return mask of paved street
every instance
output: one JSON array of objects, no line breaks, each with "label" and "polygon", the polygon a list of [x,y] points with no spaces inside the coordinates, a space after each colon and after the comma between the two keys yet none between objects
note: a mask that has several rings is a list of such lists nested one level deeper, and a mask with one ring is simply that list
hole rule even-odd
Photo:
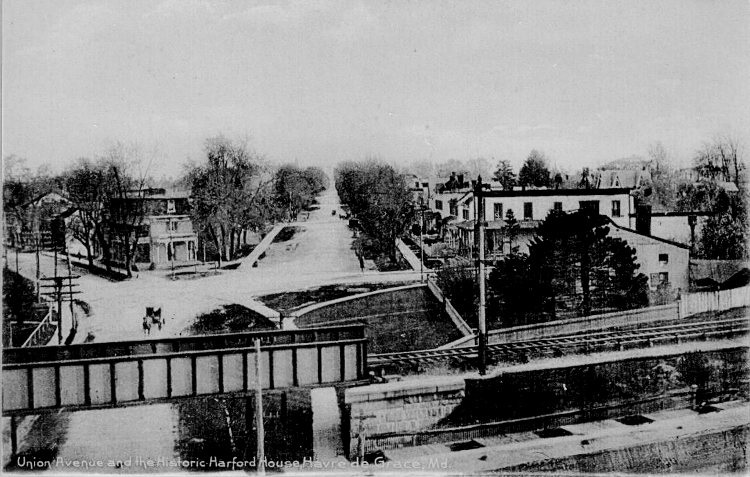
[{"label": "paved street", "polygon": [[[340,219],[338,215],[343,214],[335,188],[331,187],[322,193],[318,200],[319,209],[311,211],[309,219],[303,222],[296,222],[295,226],[302,229],[291,240],[272,244],[266,252],[266,256],[256,269],[242,267],[238,269],[252,275],[259,271],[264,273],[264,277],[272,277],[273,283],[284,283],[302,281],[310,279],[324,279],[331,276],[349,275],[360,273],[359,263],[351,248],[353,237],[346,220]],[[335,217],[331,211],[336,211]]]}]

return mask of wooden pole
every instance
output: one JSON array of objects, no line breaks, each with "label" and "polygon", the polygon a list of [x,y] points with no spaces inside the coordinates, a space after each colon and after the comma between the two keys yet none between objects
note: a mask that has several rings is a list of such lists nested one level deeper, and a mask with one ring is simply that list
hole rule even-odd
[{"label": "wooden pole", "polygon": [[11,458],[14,459],[18,453],[17,430],[17,420],[16,416],[10,416],[11,424],[10,428],[11,448]]},{"label": "wooden pole", "polygon": [[62,303],[62,280],[58,278],[57,255],[57,247],[54,250],[54,273],[55,281],[54,279],[56,293],[57,305],[58,337],[58,345],[62,344],[62,316],[61,311]]},{"label": "wooden pole", "polygon": [[261,380],[261,354],[260,339],[255,339],[255,349],[256,357],[255,361],[256,375],[256,384],[255,388],[256,394],[256,407],[255,411],[256,417],[257,465],[256,470],[259,475],[265,475],[264,432],[263,411]]},{"label": "wooden pole", "polygon": [[69,250],[66,250],[67,258],[68,281],[69,287],[70,297],[69,295],[70,300],[69,305],[70,303],[71,321],[71,330],[77,330],[77,325],[78,325],[74,310],[73,294],[72,281],[72,270],[71,263],[70,254]]},{"label": "wooden pole", "polygon": [[36,259],[36,302],[40,302],[40,238],[37,234],[36,241],[35,253]]},{"label": "wooden pole", "polygon": [[478,262],[479,307],[478,314],[478,343],[479,371],[482,376],[486,373],[486,332],[485,301],[485,250],[484,246],[485,224],[485,215],[481,176],[479,176],[477,182],[474,195],[476,199],[475,203],[477,210]]}]

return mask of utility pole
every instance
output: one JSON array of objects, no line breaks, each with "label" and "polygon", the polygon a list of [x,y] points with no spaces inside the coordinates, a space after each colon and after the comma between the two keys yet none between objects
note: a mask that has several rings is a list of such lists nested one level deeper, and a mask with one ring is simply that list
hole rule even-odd
[{"label": "utility pole", "polygon": [[[73,292],[73,284],[71,279],[69,278],[68,282],[69,288],[69,293],[70,299],[69,304],[71,315],[71,331],[76,330],[78,325],[74,309]],[[66,247],[67,265],[68,277],[72,277],[72,272],[70,256],[70,251]]]},{"label": "utility pole", "polygon": [[38,234],[35,238],[35,247],[36,269],[36,302],[39,302],[40,298],[40,237]]},{"label": "utility pole", "polygon": [[420,214],[421,218],[420,227],[420,281],[424,281],[424,262],[423,239],[424,215],[424,209],[422,205],[420,205]]},{"label": "utility pole", "polygon": [[481,176],[478,176],[477,182],[474,191],[475,204],[477,212],[475,232],[477,234],[478,252],[478,279],[479,293],[478,328],[478,345],[479,371],[481,375],[486,374],[486,319],[485,312],[486,308],[485,303],[486,296],[485,283],[484,241],[485,229],[485,211]]},{"label": "utility pole", "polygon": [[256,432],[257,454],[257,463],[256,472],[260,475],[265,475],[265,469],[264,436],[263,409],[261,379],[261,352],[260,339],[255,339],[255,358],[256,384],[255,388],[256,394],[256,407],[255,411],[256,419]]},{"label": "utility pole", "polygon": [[62,345],[62,314],[61,309],[62,293],[62,280],[58,280],[58,264],[57,255],[58,253],[56,243],[54,246],[54,284],[55,288],[57,305],[58,337],[58,345]]},{"label": "utility pole", "polygon": [[[40,278],[41,281],[52,281],[51,285],[40,285],[40,288],[52,288],[52,291],[42,292],[41,294],[55,299],[57,306],[58,342],[58,344],[62,344],[63,340],[62,329],[62,301],[71,301],[71,313],[73,309],[72,303],[74,294],[79,294],[82,292],[73,290],[78,284],[72,281],[81,277],[69,273],[67,276],[61,276],[58,274],[57,261],[57,255],[58,251],[56,247],[54,250],[54,258],[55,264],[53,277]],[[68,287],[68,291],[64,291],[64,280],[69,280]],[[73,320],[72,327],[75,328],[75,323]]]}]

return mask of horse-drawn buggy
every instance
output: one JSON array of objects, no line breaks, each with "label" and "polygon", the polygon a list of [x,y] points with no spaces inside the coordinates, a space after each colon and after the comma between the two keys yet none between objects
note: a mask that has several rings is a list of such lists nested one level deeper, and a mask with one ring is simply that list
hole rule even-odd
[{"label": "horse-drawn buggy", "polygon": [[156,325],[160,331],[165,324],[165,320],[162,314],[162,307],[146,307],[146,313],[143,318],[143,326],[144,334],[149,335],[152,327]]}]

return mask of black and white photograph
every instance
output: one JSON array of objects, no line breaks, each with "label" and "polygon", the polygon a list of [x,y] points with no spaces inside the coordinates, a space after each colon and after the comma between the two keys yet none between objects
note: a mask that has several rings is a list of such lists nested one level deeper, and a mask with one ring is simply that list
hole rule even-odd
[{"label": "black and white photograph", "polygon": [[750,445],[750,3],[746,0],[1,0],[2,16],[2,473],[21,475],[531,475],[747,475]]}]

